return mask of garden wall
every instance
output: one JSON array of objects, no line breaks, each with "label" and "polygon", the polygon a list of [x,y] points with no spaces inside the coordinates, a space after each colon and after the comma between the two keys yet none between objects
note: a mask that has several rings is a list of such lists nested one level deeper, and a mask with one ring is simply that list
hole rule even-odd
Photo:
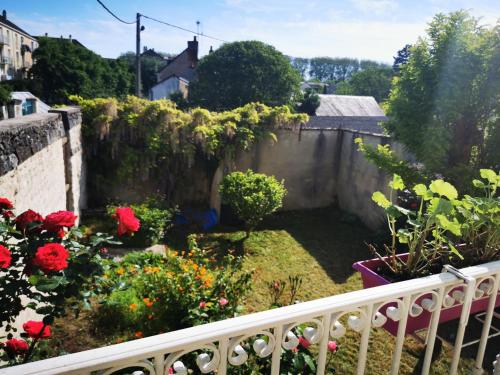
[{"label": "garden wall", "polygon": [[[363,154],[357,151],[356,138],[361,137],[365,143],[374,145],[391,143],[391,137],[382,135],[349,130],[329,129],[303,129],[299,132],[288,130],[277,130],[278,143],[273,144],[269,141],[259,143],[250,151],[237,153],[234,163],[223,165],[226,174],[229,169],[244,170],[250,169],[274,176],[280,180],[284,179],[288,193],[284,201],[284,210],[291,210],[324,207],[336,204],[342,209],[359,217],[365,225],[373,229],[378,228],[384,220],[383,212],[371,199],[372,193],[377,190],[387,192],[388,176],[364,158]],[[402,148],[398,143],[391,145],[398,155],[403,156]],[[219,201],[218,196],[212,196],[211,205],[217,208]],[[223,174],[220,169],[216,174],[214,186],[219,182]]]},{"label": "garden wall", "polygon": [[34,114],[0,122],[0,196],[5,196],[12,200],[16,207],[16,213],[20,213],[30,208],[44,215],[57,210],[73,210],[79,217],[80,211],[86,205],[85,180],[85,168],[83,160],[81,142],[81,111],[77,108],[65,108],[51,111],[45,114]]}]

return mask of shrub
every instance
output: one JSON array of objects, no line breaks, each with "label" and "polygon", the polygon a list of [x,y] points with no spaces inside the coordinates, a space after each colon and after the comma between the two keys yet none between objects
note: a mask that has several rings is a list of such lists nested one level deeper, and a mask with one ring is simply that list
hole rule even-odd
[{"label": "shrub", "polygon": [[107,292],[103,296],[101,306],[95,315],[97,324],[104,329],[137,336],[134,332],[140,332],[139,336],[175,330],[213,321],[225,319],[237,315],[241,308],[240,303],[250,287],[251,273],[241,271],[241,258],[229,255],[218,261],[197,247],[195,240],[191,239],[189,251],[180,253],[169,251],[167,255],[144,252],[134,252],[126,255],[121,262],[109,261],[101,281]]},{"label": "shrub", "polygon": [[224,203],[229,204],[241,220],[245,222],[246,226],[247,238],[249,234],[264,217],[272,213],[281,207],[283,199],[287,192],[284,186],[284,181],[278,182],[274,176],[267,176],[263,174],[255,173],[248,169],[245,173],[241,172],[233,172],[225,177],[220,187],[220,194]]},{"label": "shrub", "polygon": [[[130,205],[135,215],[140,221],[141,225],[138,231],[134,235],[123,240],[126,246],[148,246],[156,244],[163,240],[167,231],[172,224],[173,210],[162,208],[158,201],[150,199],[143,203]],[[115,206],[108,206],[107,210],[109,214],[113,215],[117,207]]]},{"label": "shrub", "polygon": [[[103,272],[100,253],[107,244],[119,244],[110,236],[100,233],[85,239],[75,224],[77,217],[70,211],[60,211],[50,214],[45,217],[31,210],[27,210],[16,217],[12,211],[14,205],[6,198],[0,197],[0,292],[1,296],[0,313],[0,327],[5,327],[8,341],[0,346],[4,349],[1,359],[13,364],[28,361],[34,353],[34,349],[38,341],[50,336],[50,325],[54,316],[65,316],[68,307],[78,312],[80,308],[90,306],[88,301],[95,289],[93,280]],[[25,341],[14,338],[11,332],[17,332],[12,324],[25,309],[30,309],[45,316],[42,321],[31,321],[23,323],[24,337],[28,335],[30,339]]]}]

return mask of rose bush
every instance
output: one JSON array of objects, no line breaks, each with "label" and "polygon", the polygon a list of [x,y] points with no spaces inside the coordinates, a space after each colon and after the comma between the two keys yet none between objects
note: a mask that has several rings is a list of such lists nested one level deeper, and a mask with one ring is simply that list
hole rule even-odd
[{"label": "rose bush", "polygon": [[[0,325],[8,334],[6,343],[1,344],[4,350],[1,358],[11,364],[28,361],[32,356],[37,342],[50,336],[50,324],[54,317],[64,316],[70,308],[76,312],[85,307],[89,307],[89,298],[98,292],[94,282],[103,272],[101,253],[104,246],[120,243],[111,236],[101,233],[85,238],[75,225],[77,218],[71,211],[60,211],[49,214],[45,217],[32,210],[27,210],[16,217],[12,211],[14,207],[10,200],[0,197]],[[27,309],[33,310],[37,313],[46,316],[42,321],[27,321],[23,325],[25,341],[12,336],[18,331],[13,325],[20,313]],[[133,214],[126,216],[127,234],[132,233],[138,229],[139,224]]]}]

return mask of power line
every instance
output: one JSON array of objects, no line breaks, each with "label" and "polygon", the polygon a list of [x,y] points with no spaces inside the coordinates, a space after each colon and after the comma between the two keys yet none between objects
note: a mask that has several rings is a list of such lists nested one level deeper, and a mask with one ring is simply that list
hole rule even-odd
[{"label": "power line", "polygon": [[[143,14],[141,14],[141,16],[156,22],[161,23],[168,26],[179,29],[183,31],[189,32],[193,34],[200,34],[196,31],[188,29],[169,23],[154,18]],[[223,42],[227,42],[228,41],[218,38],[208,35],[202,33],[201,36],[211,39]]]},{"label": "power line", "polygon": [[97,0],[98,3],[109,13],[115,18],[119,21],[125,24],[132,24],[136,23],[136,21],[128,22],[123,20],[116,15],[101,2],[103,1]]}]

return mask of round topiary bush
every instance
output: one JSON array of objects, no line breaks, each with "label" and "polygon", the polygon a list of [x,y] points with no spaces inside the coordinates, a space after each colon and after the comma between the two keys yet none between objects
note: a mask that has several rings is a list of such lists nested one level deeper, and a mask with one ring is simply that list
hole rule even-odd
[{"label": "round topiary bush", "polygon": [[227,175],[223,180],[220,187],[220,193],[222,198],[222,202],[229,205],[240,219],[245,222],[247,238],[250,233],[264,217],[282,207],[282,201],[287,192],[284,186],[284,181],[277,181],[274,176],[266,176],[265,174],[255,173],[248,169],[246,172],[234,172]]}]

